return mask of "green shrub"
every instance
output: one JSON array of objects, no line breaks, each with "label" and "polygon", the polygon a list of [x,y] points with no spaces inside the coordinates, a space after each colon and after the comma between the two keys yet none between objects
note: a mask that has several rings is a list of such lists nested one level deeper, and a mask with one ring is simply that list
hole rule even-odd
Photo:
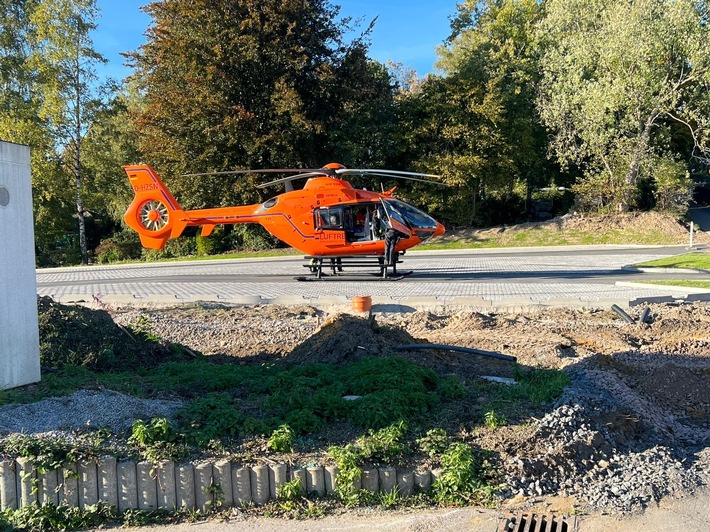
[{"label": "green shrub", "polygon": [[483,461],[475,457],[472,448],[464,443],[452,443],[441,456],[441,474],[432,485],[434,499],[441,504],[451,505],[474,504],[492,504],[498,486],[493,485],[487,477]]},{"label": "green shrub", "polygon": [[180,441],[184,438],[177,433],[168,419],[164,418],[154,418],[146,424],[143,420],[135,420],[132,425],[132,434],[128,440],[129,444],[137,446],[140,450],[142,457],[153,462],[164,459],[178,460],[186,456],[188,452],[186,446]]},{"label": "green shrub", "polygon": [[496,412],[492,410],[484,413],[484,425],[489,428],[494,429],[499,428],[507,424],[507,420],[505,416]]},{"label": "green shrub", "polygon": [[293,445],[295,437],[294,431],[289,426],[284,424],[275,429],[267,442],[267,447],[277,452],[289,452],[293,450]]},{"label": "green shrub", "polygon": [[97,261],[102,264],[130,260],[134,260],[140,258],[142,250],[142,246],[137,233],[131,229],[123,229],[121,232],[114,233],[112,237],[102,240],[94,251]]},{"label": "green shrub", "polygon": [[436,459],[445,451],[449,444],[449,438],[445,430],[440,428],[435,428],[428,431],[425,436],[417,440],[417,443],[422,451],[429,455],[431,459]]}]

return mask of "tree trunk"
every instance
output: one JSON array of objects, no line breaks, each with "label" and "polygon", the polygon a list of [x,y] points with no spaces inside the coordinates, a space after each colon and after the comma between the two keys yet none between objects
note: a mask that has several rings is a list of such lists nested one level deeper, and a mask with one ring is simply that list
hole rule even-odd
[{"label": "tree trunk", "polygon": [[640,166],[643,155],[646,151],[649,144],[651,130],[658,115],[655,110],[647,120],[644,126],[633,153],[625,178],[626,189],[623,195],[623,202],[619,205],[621,212],[628,212],[631,205],[632,199],[637,187],[637,183]]}]

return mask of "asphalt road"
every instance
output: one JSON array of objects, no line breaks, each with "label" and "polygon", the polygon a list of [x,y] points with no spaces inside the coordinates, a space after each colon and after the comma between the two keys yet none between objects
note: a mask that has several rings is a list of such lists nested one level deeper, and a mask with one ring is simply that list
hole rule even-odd
[{"label": "asphalt road", "polygon": [[634,284],[657,279],[710,278],[704,273],[643,272],[626,269],[627,265],[686,252],[687,247],[645,247],[595,246],[589,247],[529,248],[407,253],[398,269],[413,273],[399,281],[380,281],[375,268],[345,271],[348,275],[331,275],[317,281],[309,274],[302,257],[197,261],[43,269],[37,271],[37,292],[63,302],[97,299],[108,304],[133,303],[177,303],[203,300],[237,304],[304,303],[318,306],[344,304],[354,295],[372,295],[374,304],[390,310],[438,306],[459,306],[480,307],[550,305],[589,306],[615,303],[624,305],[681,299],[690,295],[688,289]]}]

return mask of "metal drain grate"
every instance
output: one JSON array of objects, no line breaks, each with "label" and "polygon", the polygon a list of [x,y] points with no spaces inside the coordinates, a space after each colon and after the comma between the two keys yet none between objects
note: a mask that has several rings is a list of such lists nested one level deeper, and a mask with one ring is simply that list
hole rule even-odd
[{"label": "metal drain grate", "polygon": [[500,518],[497,532],[578,532],[578,522],[577,517],[571,516],[558,516],[551,514],[539,514],[519,512]]}]

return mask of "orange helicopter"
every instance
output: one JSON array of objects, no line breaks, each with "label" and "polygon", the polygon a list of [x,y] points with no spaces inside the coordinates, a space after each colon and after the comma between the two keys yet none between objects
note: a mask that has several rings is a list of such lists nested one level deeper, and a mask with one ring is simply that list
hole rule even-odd
[{"label": "orange helicopter", "polygon": [[[401,253],[444,232],[444,226],[422,211],[392,196],[395,188],[381,193],[355,188],[341,177],[352,175],[367,175],[402,178],[427,182],[440,176],[401,171],[349,169],[338,163],[331,163],[319,169],[289,169],[243,170],[187,175],[194,176],[252,173],[297,173],[256,187],[261,188],[284,183],[287,191],[260,204],[192,210],[183,210],[152,168],[147,165],[124,166],[135,195],[124,216],[127,225],[138,232],[143,247],[162,250],[168,239],[180,236],[187,226],[201,226],[201,236],[208,236],[218,224],[258,223],[274,236],[290,246],[303,252],[310,261],[307,266],[321,278],[324,259],[330,259],[333,272],[342,271],[343,267],[378,266],[383,277],[388,277],[386,268],[391,267],[393,275],[397,275],[396,266]],[[309,178],[302,190],[294,190],[291,181],[302,178]]]}]

